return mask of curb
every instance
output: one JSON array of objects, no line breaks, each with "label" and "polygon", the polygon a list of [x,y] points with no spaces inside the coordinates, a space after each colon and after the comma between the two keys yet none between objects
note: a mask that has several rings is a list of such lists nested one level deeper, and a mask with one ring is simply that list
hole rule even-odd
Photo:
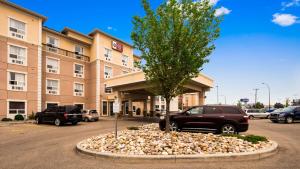
[{"label": "curb", "polygon": [[107,153],[97,152],[85,149],[83,149],[80,145],[82,141],[78,143],[77,142],[76,149],[77,151],[84,154],[94,156],[94,157],[118,159],[131,160],[171,160],[176,162],[181,161],[191,160],[194,161],[207,161],[205,162],[223,160],[227,161],[236,160],[242,161],[247,160],[256,160],[265,158],[273,155],[277,153],[278,147],[278,143],[270,140],[269,142],[271,142],[272,146],[266,149],[264,149],[257,151],[251,152],[233,153],[211,154],[207,154],[185,155],[131,155],[123,154]]}]

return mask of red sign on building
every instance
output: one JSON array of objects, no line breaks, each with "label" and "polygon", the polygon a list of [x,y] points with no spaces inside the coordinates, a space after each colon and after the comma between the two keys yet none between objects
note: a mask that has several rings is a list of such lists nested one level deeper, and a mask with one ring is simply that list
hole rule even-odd
[{"label": "red sign on building", "polygon": [[116,41],[112,41],[112,49],[116,50],[120,52],[123,52],[123,45],[120,43]]}]

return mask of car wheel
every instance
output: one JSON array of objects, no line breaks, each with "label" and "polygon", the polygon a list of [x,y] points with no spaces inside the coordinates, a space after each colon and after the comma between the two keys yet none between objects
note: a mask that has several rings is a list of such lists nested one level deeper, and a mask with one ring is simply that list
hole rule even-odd
[{"label": "car wheel", "polygon": [[222,126],[221,131],[222,134],[235,134],[236,132],[235,126],[231,124],[226,124]]},{"label": "car wheel", "polygon": [[251,115],[250,117],[249,115],[249,119],[253,120],[254,118],[255,117]]},{"label": "car wheel", "polygon": [[41,118],[39,117],[38,117],[34,120],[36,120],[36,124],[41,124],[42,122]]},{"label": "car wheel", "polygon": [[58,117],[57,119],[55,119],[54,123],[56,126],[60,126],[61,125],[61,121]]},{"label": "car wheel", "polygon": [[84,121],[87,122],[90,120],[87,118],[85,118]]},{"label": "car wheel", "polygon": [[176,122],[172,121],[170,125],[170,131],[178,131],[179,130],[178,125]]},{"label": "car wheel", "polygon": [[286,117],[286,123],[291,124],[289,123],[293,123],[293,118],[291,117]]},{"label": "car wheel", "polygon": [[268,115],[267,114],[266,119],[269,119],[271,117]]},{"label": "car wheel", "polygon": [[274,120],[271,121],[274,123],[278,123],[278,121]]}]

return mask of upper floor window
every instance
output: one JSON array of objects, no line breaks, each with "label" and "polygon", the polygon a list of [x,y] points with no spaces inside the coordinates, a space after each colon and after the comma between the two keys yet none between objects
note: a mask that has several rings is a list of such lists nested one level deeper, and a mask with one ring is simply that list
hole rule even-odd
[{"label": "upper floor window", "polygon": [[57,44],[59,43],[58,39],[50,36],[47,36],[47,43],[48,49],[47,47],[48,51],[55,52],[55,53],[59,50],[57,49],[59,45]]},{"label": "upper floor window", "polygon": [[105,48],[105,54],[104,52],[105,60],[110,61],[111,61],[112,57],[112,50]]},{"label": "upper floor window", "polygon": [[27,64],[26,60],[27,62],[26,55],[27,51],[26,48],[24,48],[12,45],[9,45],[9,57],[8,62],[13,64],[26,65],[27,65]]},{"label": "upper floor window", "polygon": [[76,45],[75,48],[75,54],[79,55],[83,55],[83,47],[82,47],[78,45]]},{"label": "upper floor window", "polygon": [[106,83],[105,85],[104,83],[105,93],[112,93],[112,88],[111,87],[107,87]]},{"label": "upper floor window", "polygon": [[58,95],[59,93],[59,81],[57,80],[47,79],[46,84],[46,94],[54,95]]},{"label": "upper floor window", "polygon": [[123,55],[122,58],[122,63],[124,66],[128,66],[128,59],[129,57],[125,55]]},{"label": "upper floor window", "polygon": [[48,73],[52,73],[59,74],[59,60],[57,59],[51,58],[47,58],[46,61],[47,67],[47,71]]},{"label": "upper floor window", "polygon": [[21,91],[25,91],[26,89],[26,75],[22,73],[10,72],[9,71],[8,78],[9,83],[8,85],[8,89],[10,90]]},{"label": "upper floor window", "polygon": [[84,66],[80,64],[74,64],[74,77],[83,78],[84,78]]},{"label": "upper floor window", "polygon": [[74,96],[84,96],[84,85],[80,83],[74,83]]},{"label": "upper floor window", "polygon": [[104,77],[105,79],[113,77],[112,76],[112,68],[107,66],[105,66],[104,71]]},{"label": "upper floor window", "polygon": [[14,37],[21,39],[25,39],[25,28],[26,24],[24,22],[18,21],[14,19],[10,18],[9,21],[9,31],[11,36]]}]

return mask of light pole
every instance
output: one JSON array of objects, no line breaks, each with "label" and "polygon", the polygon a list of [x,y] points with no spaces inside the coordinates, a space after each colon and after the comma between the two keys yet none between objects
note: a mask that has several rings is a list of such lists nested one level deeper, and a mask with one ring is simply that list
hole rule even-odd
[{"label": "light pole", "polygon": [[262,84],[267,86],[268,90],[269,104],[269,111],[271,107],[270,103],[271,105],[270,100],[271,99],[270,96],[271,98],[270,94],[271,90],[270,92],[270,86],[266,83],[262,83]]},{"label": "light pole", "polygon": [[257,88],[256,88],[252,90],[256,91],[255,92],[255,106],[257,102],[257,93],[259,89]]},{"label": "light pole", "polygon": [[227,100],[225,95],[220,95],[224,97],[225,105],[227,104]]}]

